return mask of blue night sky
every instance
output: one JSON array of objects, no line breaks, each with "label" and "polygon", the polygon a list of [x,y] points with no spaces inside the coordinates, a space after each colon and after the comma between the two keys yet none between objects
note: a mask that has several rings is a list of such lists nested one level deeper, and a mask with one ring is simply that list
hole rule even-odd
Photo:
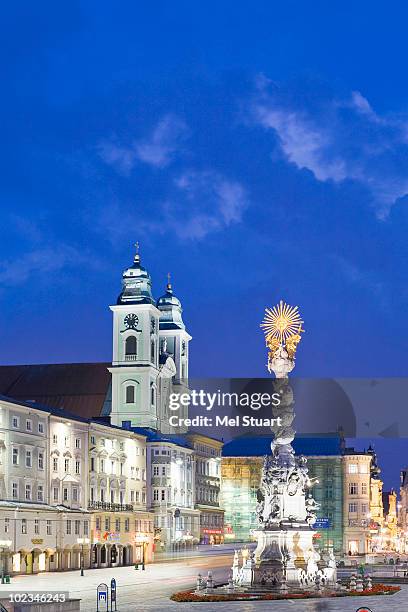
[{"label": "blue night sky", "polygon": [[191,375],[264,375],[266,355],[259,325],[265,307],[283,299],[301,307],[306,331],[299,351],[296,374],[311,376],[406,376],[408,331],[407,237],[408,217],[408,92],[406,74],[406,30],[408,8],[405,2],[227,2],[82,2],[14,2],[2,6],[0,46],[2,62],[1,236],[0,287],[1,310],[0,363],[23,363],[109,360],[111,355],[111,314],[108,307],[118,296],[122,269],[132,261],[134,241],[140,240],[142,261],[152,275],[155,296],[162,294],[169,270],[193,341],[191,348]]}]

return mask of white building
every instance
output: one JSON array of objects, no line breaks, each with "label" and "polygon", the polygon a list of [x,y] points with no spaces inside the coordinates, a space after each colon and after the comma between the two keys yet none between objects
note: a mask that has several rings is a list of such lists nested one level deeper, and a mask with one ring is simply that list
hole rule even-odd
[{"label": "white building", "polygon": [[5,572],[24,573],[80,568],[82,553],[84,567],[105,567],[151,560],[153,547],[153,515],[147,511],[146,479],[147,475],[146,436],[110,426],[105,423],[80,418],[58,409],[48,409],[0,397],[0,484],[1,490],[0,513],[0,539],[10,545],[2,554]]},{"label": "white building", "polygon": [[181,439],[176,440],[163,434],[153,433],[148,440],[148,471],[150,482],[150,487],[148,491],[148,505],[154,513],[155,517],[156,550],[172,547],[189,546],[199,541],[200,522],[199,511],[194,508],[194,489],[195,485],[194,458],[193,449]]},{"label": "white building", "polygon": [[79,478],[66,477],[60,471],[53,473],[55,453],[51,454],[50,441],[55,431],[81,431],[72,438],[69,434],[63,452],[58,458],[58,470],[70,456],[74,462],[75,436],[86,441],[86,430],[77,429],[77,422],[68,421],[66,416],[63,423],[48,410],[13,401],[2,397],[0,401],[0,435],[1,457],[0,474],[1,490],[0,513],[0,539],[10,542],[8,553],[4,554],[5,571],[28,573],[45,570],[66,569],[79,566],[80,549],[76,539],[89,535],[89,514],[84,504],[85,494]]}]

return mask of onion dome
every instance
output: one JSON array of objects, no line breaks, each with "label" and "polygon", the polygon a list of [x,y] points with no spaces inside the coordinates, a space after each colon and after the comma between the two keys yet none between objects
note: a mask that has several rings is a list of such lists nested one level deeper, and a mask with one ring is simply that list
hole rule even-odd
[{"label": "onion dome", "polygon": [[140,262],[139,246],[136,242],[136,253],[134,257],[133,265],[126,269],[124,271],[122,275],[122,290],[117,300],[117,304],[155,304],[155,301],[152,295],[151,288],[151,277],[147,270],[142,266]]},{"label": "onion dome", "polygon": [[180,300],[174,295],[170,279],[170,273],[168,276],[168,281],[165,294],[160,297],[157,301],[157,307],[160,311],[159,326],[161,330],[170,329],[186,329],[182,319],[182,308]]}]

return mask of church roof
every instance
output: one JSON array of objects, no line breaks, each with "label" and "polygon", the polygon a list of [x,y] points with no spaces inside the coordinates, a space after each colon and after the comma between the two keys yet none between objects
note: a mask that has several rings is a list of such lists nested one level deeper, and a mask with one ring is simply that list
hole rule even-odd
[{"label": "church roof", "polygon": [[[341,456],[343,453],[340,435],[334,434],[323,437],[318,436],[308,437],[297,436],[292,443],[296,455],[317,456]],[[222,450],[222,457],[249,457],[262,456],[271,454],[270,446],[272,441],[272,436],[241,436],[225,444]]]},{"label": "church roof", "polygon": [[33,402],[42,406],[62,409],[86,419],[100,416],[105,402],[109,401],[111,376],[107,368],[112,365],[108,363],[73,363],[67,364],[14,365],[6,366],[0,366],[0,395],[11,397],[18,401]]},{"label": "church roof", "polygon": [[137,251],[132,265],[123,271],[122,278],[122,290],[117,300],[117,304],[155,304],[155,301],[152,295],[151,282],[151,278],[149,273],[141,264],[140,255]]},{"label": "church roof", "polygon": [[157,307],[160,311],[160,330],[182,329],[186,329],[182,317],[182,308],[180,300],[174,295],[171,283],[169,281],[166,287],[165,294],[160,297],[157,302]]}]

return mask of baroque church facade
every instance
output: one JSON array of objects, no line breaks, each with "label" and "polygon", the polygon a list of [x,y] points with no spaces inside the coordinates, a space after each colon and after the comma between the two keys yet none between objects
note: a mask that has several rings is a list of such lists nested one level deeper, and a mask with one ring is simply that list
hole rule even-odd
[{"label": "baroque church facade", "polygon": [[191,337],[186,330],[182,317],[182,308],[180,302],[173,292],[172,285],[168,282],[165,293],[157,301],[153,298],[151,278],[148,272],[141,264],[140,255],[136,253],[133,264],[122,273],[122,290],[115,305],[110,307],[113,314],[113,351],[112,366],[109,370],[112,376],[111,423],[119,427],[125,422],[134,427],[145,427],[164,433],[175,433],[169,424],[168,401],[169,395],[172,391],[180,393],[188,391],[188,374],[189,344]]}]

